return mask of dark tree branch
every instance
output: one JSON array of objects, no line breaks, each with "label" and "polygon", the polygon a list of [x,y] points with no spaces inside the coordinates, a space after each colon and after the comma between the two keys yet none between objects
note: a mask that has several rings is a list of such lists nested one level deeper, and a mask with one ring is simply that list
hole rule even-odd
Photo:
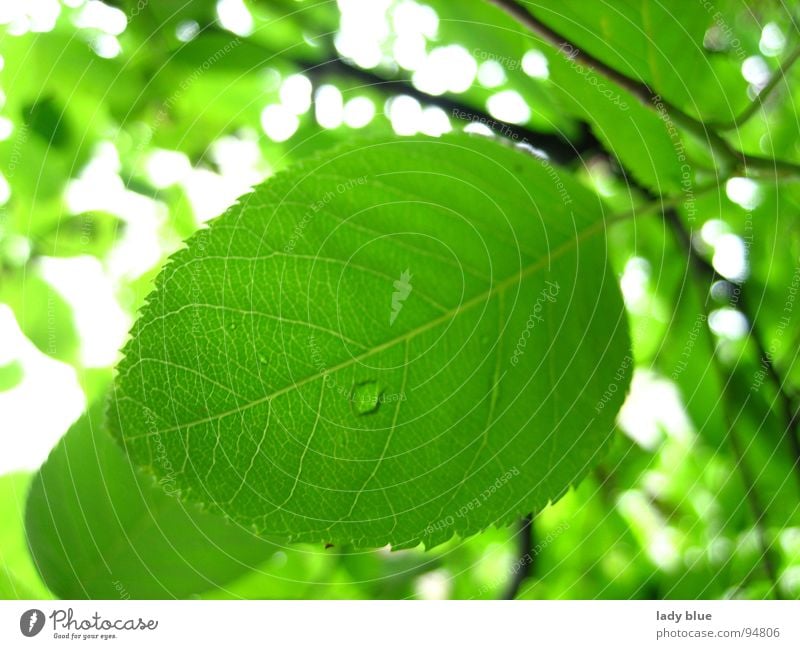
[{"label": "dark tree branch", "polygon": [[524,142],[543,150],[557,163],[566,164],[580,158],[588,152],[602,150],[602,146],[585,123],[581,123],[581,132],[577,140],[571,141],[560,135],[535,131],[524,126],[513,124],[496,119],[484,111],[447,96],[430,95],[418,89],[406,79],[396,78],[386,78],[373,71],[357,67],[338,57],[334,57],[328,60],[316,63],[301,61],[296,62],[306,75],[313,79],[331,75],[341,75],[361,82],[364,88],[375,88],[387,93],[394,93],[408,95],[423,103],[440,107],[452,117],[469,122],[475,121],[483,123],[497,133],[513,141]]},{"label": "dark tree branch", "polygon": [[502,599],[511,600],[516,599],[525,580],[533,574],[535,557],[533,552],[534,540],[533,514],[527,516],[520,522],[516,538],[518,545],[518,558],[515,563],[512,572],[511,579],[502,595]]}]

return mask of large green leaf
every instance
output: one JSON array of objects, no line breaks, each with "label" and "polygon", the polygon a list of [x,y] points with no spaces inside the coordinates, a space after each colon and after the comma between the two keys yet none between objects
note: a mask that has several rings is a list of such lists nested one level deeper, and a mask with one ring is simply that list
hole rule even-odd
[{"label": "large green leaf", "polygon": [[259,531],[291,540],[351,542],[357,546],[438,544],[455,533],[466,535],[544,507],[583,476],[605,447],[629,381],[627,327],[617,281],[606,264],[603,211],[599,199],[549,164],[493,140],[465,137],[423,138],[370,141],[314,158],[270,180],[189,241],[157,279],[156,288],[133,331],[119,370],[109,425],[135,460],[160,477],[171,467],[184,498],[212,507]]},{"label": "large green leaf", "polygon": [[45,582],[59,597],[77,599],[158,598],[185,597],[224,585],[259,564],[273,553],[275,546],[218,516],[200,511],[194,506],[185,507],[171,495],[173,486],[167,476],[158,483],[136,470],[107,433],[100,428],[103,406],[100,402],[74,425],[53,451],[33,480],[26,508],[26,526],[31,553]]}]

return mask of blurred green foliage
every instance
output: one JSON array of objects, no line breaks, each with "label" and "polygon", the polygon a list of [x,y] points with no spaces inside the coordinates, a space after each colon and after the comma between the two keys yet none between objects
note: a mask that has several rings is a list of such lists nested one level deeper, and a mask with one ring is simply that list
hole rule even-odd
[{"label": "blurred green foliage", "polygon": [[[421,130],[483,122],[500,136],[543,150],[605,199],[611,215],[645,204],[657,196],[677,197],[673,223],[651,215],[618,221],[607,228],[608,250],[625,294],[637,372],[630,407],[623,411],[614,447],[588,479],[534,519],[533,547],[521,549],[516,529],[493,529],[433,549],[357,551],[347,547],[289,546],[248,557],[240,575],[228,584],[200,579],[186,591],[140,587],[111,574],[92,592],[114,597],[169,593],[210,598],[490,598],[502,596],[527,554],[521,598],[591,598],[800,597],[800,470],[796,445],[800,338],[799,178],[728,167],[698,133],[671,124],[597,71],[587,71],[488,3],[424,2],[436,15],[432,31],[420,34],[431,12],[400,20],[411,0],[368,2],[152,0],[54,1],[38,16],[24,3],[10,3],[0,30],[0,173],[0,297],[26,338],[43,354],[74,369],[90,403],[107,391],[107,371],[85,360],[96,341],[82,333],[78,311],[46,270],[55,257],[74,265],[90,259],[112,285],[117,306],[132,321],[161,265],[183,240],[250,186],[310,154],[363,134],[408,133],[396,108],[403,95]],[[800,164],[800,66],[787,67],[767,96],[757,94],[799,46],[797,6],[776,1],[703,0],[673,11],[648,0],[591,3],[569,0],[552,5],[530,3],[531,12],[579,49],[632,77],[745,153]],[[50,597],[26,546],[23,502],[32,479],[40,488],[45,475],[15,472],[0,477],[0,598]],[[476,67],[463,89],[423,77],[435,51],[452,45]],[[27,368],[13,354],[0,360],[0,391],[11,396],[27,380]],[[340,105],[356,98],[370,100],[377,114],[357,129],[342,120]],[[26,440],[44,432],[0,413],[4,436]],[[286,80],[302,72],[309,85],[307,106],[287,110],[305,91],[287,99]],[[528,109],[506,112],[496,96],[504,91]],[[360,16],[365,45],[352,44],[354,16]],[[54,466],[76,435],[74,428],[48,462]],[[729,126],[754,100],[758,107],[744,124]],[[738,270],[724,264],[733,249],[747,263]],[[51,579],[54,596],[82,596]],[[332,98],[333,119],[319,105],[325,95]],[[421,62],[415,72],[405,62],[412,52]]]}]

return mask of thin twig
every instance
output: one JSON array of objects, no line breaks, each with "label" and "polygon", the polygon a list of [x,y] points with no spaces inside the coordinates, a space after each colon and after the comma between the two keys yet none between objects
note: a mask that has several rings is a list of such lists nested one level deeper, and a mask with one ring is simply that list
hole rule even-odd
[{"label": "thin twig", "polygon": [[521,4],[513,0],[486,0],[505,12],[530,31],[554,47],[567,59],[580,61],[589,67],[600,72],[607,78],[631,94],[645,106],[659,113],[663,112],[674,122],[696,137],[704,141],[732,167],[745,174],[751,171],[763,171],[776,175],[800,175],[800,165],[794,163],[755,156],[738,151],[716,132],[701,121],[691,116],[659,95],[645,83],[628,76],[574,45],[570,40],[535,17]]},{"label": "thin twig", "polygon": [[727,122],[715,122],[708,125],[719,131],[731,130],[740,128],[762,108],[765,102],[780,82],[785,79],[786,74],[793,65],[800,57],[800,45],[798,45],[782,63],[779,67],[771,76],[768,82],[759,92],[746,109],[731,121]]}]

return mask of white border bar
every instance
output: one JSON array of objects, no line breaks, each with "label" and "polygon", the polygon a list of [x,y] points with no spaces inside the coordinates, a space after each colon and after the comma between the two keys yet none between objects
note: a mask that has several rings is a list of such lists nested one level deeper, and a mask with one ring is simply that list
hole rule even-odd
[{"label": "white border bar", "polygon": [[[667,647],[671,646],[800,648],[800,602],[732,601],[518,601],[514,602],[472,601],[423,602],[401,601],[340,602],[336,601],[97,601],[93,602],[39,601],[0,601],[0,647],[90,646],[163,648],[219,646],[229,649],[244,647],[295,647],[321,649],[426,649],[430,647],[470,649],[564,646],[609,647]],[[122,625],[131,618],[137,626],[139,619],[158,622],[154,630],[79,629],[81,625]],[[25,637],[20,629],[21,617],[30,625],[30,609],[44,613],[45,625],[35,637]]]}]

